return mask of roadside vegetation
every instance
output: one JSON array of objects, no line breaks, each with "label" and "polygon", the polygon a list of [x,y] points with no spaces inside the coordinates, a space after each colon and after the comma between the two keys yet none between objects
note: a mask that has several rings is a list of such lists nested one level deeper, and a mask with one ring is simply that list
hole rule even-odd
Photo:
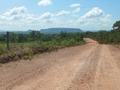
[{"label": "roadside vegetation", "polygon": [[33,30],[28,34],[18,34],[11,32],[10,33],[10,46],[9,44],[10,49],[9,51],[6,47],[6,34],[1,34],[0,37],[0,63],[6,63],[11,61],[15,61],[21,59],[31,59],[35,54],[44,53],[42,52],[47,52],[56,51],[61,48],[74,46],[86,44],[85,43],[83,39],[83,36],[89,38],[93,39],[97,41],[101,44],[109,44],[120,45],[120,21],[116,21],[113,26],[113,30],[110,31],[106,31],[102,30],[95,32],[88,32],[90,31],[83,33],[70,33],[62,32],[59,34],[43,34],[38,31]]},{"label": "roadside vegetation", "polygon": [[43,34],[38,31],[34,31],[34,30],[32,31],[28,34],[18,34],[11,32],[10,35],[10,46],[9,44],[10,49],[9,51],[6,47],[6,35],[4,34],[0,35],[0,63],[6,63],[11,61],[15,61],[21,59],[30,59],[36,54],[46,52],[56,51],[61,48],[67,47],[81,45],[86,43],[83,41],[83,37],[81,33],[70,33],[62,32],[59,34]]},{"label": "roadside vegetation", "polygon": [[120,45],[120,21],[116,21],[113,26],[113,30],[109,31],[99,30],[101,31],[95,32],[86,32],[84,33],[84,37],[92,38],[93,39],[97,41],[101,44],[115,44]]}]

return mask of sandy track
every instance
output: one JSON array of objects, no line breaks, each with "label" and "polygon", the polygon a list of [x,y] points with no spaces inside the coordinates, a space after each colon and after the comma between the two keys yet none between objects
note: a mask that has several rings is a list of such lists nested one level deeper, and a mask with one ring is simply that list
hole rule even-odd
[{"label": "sandy track", "polygon": [[120,90],[120,50],[117,48],[112,46],[106,45],[100,45],[96,42],[90,39],[85,39],[88,43],[88,44],[81,46],[74,47],[62,49],[56,52],[46,53],[39,55],[35,57],[30,61],[28,60],[24,61],[24,60],[17,62],[12,62],[7,64],[1,65],[0,70],[0,90]]}]

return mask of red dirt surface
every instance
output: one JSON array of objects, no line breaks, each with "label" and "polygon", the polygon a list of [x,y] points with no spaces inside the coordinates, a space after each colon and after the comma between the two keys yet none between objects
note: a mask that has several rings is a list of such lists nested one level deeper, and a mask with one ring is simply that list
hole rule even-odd
[{"label": "red dirt surface", "polygon": [[0,90],[120,90],[120,49],[117,48],[113,46],[107,45],[101,45],[96,42],[96,41],[86,38],[87,45],[72,47],[58,50],[57,52],[45,53],[34,57],[31,61],[27,60],[23,60],[0,65]]}]

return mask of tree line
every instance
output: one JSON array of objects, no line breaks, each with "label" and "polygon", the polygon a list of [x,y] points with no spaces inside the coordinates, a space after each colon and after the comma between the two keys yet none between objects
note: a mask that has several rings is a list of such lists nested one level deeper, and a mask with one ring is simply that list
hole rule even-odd
[{"label": "tree line", "polygon": [[[37,43],[45,42],[49,42],[53,41],[59,43],[64,41],[64,43],[71,42],[75,43],[73,42],[79,42],[83,40],[83,37],[81,33],[68,33],[61,31],[60,34],[43,34],[39,31],[36,31],[34,30],[32,31],[28,34],[17,34],[13,32],[10,32],[10,37],[9,35],[10,39],[10,43],[18,43],[33,42],[39,42]],[[0,34],[0,41],[1,43],[5,43],[6,41],[6,34],[2,34],[1,36]]]},{"label": "tree line", "polygon": [[113,25],[113,30],[108,31],[102,30],[101,30],[97,32],[89,32],[89,31],[84,33],[84,36],[90,38],[97,40],[100,44],[120,44],[120,21],[116,21]]},{"label": "tree line", "polygon": [[[34,30],[32,31],[28,34],[17,34],[13,32],[10,32],[10,42],[15,43],[29,42],[34,41],[38,41],[38,42],[40,41],[47,42],[45,41],[58,40],[58,41],[61,40],[73,38],[78,41],[82,40],[82,35],[79,33],[70,33],[62,32],[59,34],[43,34],[39,32],[41,31],[36,31]],[[6,34],[2,34],[1,36],[0,34],[0,42],[6,42]]]}]

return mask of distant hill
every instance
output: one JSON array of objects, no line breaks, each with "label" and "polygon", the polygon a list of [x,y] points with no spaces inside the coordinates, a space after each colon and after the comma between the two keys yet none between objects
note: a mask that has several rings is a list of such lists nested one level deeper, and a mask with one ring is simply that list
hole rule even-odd
[{"label": "distant hill", "polygon": [[[59,34],[61,31],[69,33],[75,33],[80,32],[81,34],[82,30],[81,29],[75,28],[49,28],[47,29],[41,29],[40,32],[44,34]],[[12,31],[12,30],[8,32],[13,32],[17,34],[29,34],[32,30],[31,29],[27,31]],[[7,31],[2,31],[4,30],[0,31],[0,34],[6,34]]]},{"label": "distant hill", "polygon": [[46,34],[57,34],[61,32],[61,31],[69,33],[75,33],[80,32],[81,34],[82,30],[81,29],[75,28],[50,28],[46,29],[41,29],[40,32]]}]

